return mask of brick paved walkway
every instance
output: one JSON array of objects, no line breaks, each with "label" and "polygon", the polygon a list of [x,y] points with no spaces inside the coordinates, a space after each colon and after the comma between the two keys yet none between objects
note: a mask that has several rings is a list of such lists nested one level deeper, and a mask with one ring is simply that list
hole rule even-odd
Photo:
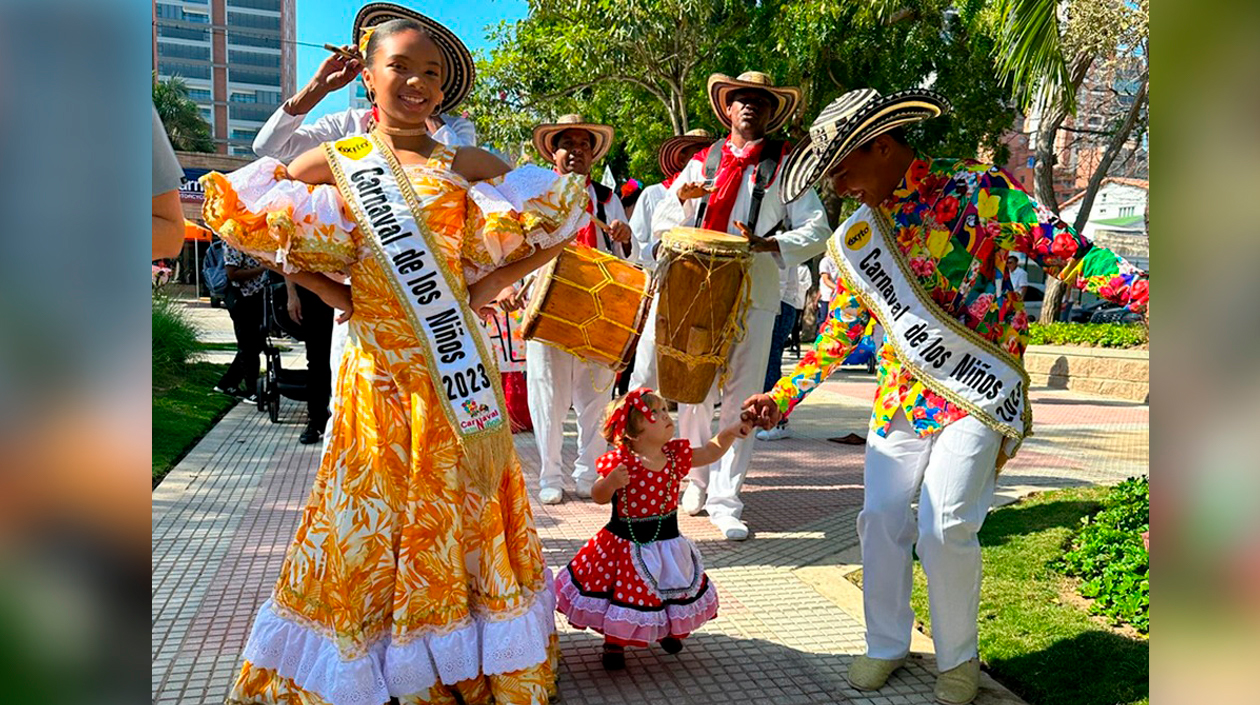
[{"label": "brick paved walkway", "polygon": [[[847,687],[842,677],[852,657],[864,651],[859,591],[841,578],[842,566],[859,562],[855,518],[862,499],[861,449],[828,443],[826,437],[866,429],[874,378],[859,371],[841,371],[815,393],[793,418],[794,439],[759,444],[744,491],[745,516],[755,535],[746,543],[725,542],[704,518],[682,517],[681,530],[697,542],[722,599],[721,616],[701,629],[678,657],[655,650],[630,650],[627,671],[609,675],[598,665],[599,637],[561,625],[563,702],[594,705],[723,702],[907,705],[932,702],[933,659],[917,657],[877,694],[862,694]],[[279,425],[247,406],[238,404],[153,492],[153,702],[158,703],[221,703],[234,676],[254,612],[273,584],[313,478],[318,450],[296,443],[306,414],[302,406],[286,401]],[[1149,407],[1041,389],[1032,392],[1038,433],[1000,477],[1000,491],[1013,496],[1033,489],[1112,482],[1147,471]],[[572,500],[561,505],[533,507],[549,565],[559,568],[607,518],[607,508]],[[532,434],[515,437],[526,475],[536,478],[537,457]],[[978,703],[1021,702],[988,679]],[[575,456],[572,422],[566,433],[566,459]],[[208,309],[197,313],[212,324],[221,314]],[[915,652],[931,649],[920,639]]]}]

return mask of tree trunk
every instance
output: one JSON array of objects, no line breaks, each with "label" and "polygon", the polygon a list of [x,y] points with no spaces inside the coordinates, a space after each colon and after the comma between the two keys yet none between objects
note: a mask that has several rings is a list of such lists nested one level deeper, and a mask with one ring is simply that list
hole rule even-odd
[{"label": "tree trunk", "polygon": [[[1057,164],[1055,145],[1058,131],[1068,116],[1066,101],[1057,101],[1049,108],[1038,130],[1035,153],[1036,157],[1034,168],[1034,196],[1039,203],[1057,214],[1059,206],[1054,190],[1054,168]],[[1045,293],[1039,320],[1043,324],[1056,322],[1059,309],[1068,290],[1057,278],[1047,276]],[[1093,62],[1092,58],[1081,57],[1072,63],[1070,89],[1074,95],[1084,80]]]},{"label": "tree trunk", "polygon": [[1073,227],[1080,232],[1088,221],[1092,206],[1102,182],[1115,160],[1122,150],[1139,118],[1142,108],[1146,101],[1149,82],[1149,73],[1141,83],[1134,98],[1134,102],[1124,120],[1111,137],[1096,169],[1090,178]]}]

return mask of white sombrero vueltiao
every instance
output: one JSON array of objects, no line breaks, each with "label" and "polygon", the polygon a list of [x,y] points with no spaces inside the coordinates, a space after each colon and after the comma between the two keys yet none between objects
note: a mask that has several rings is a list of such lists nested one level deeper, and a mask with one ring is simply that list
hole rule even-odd
[{"label": "white sombrero vueltiao", "polygon": [[662,144],[658,151],[658,163],[664,175],[668,177],[681,171],[686,165],[687,160],[683,158],[684,151],[698,145],[705,146],[713,143],[714,139],[708,131],[703,129],[694,129],[682,135],[671,137]]},{"label": "white sombrero vueltiao", "polygon": [[765,73],[756,71],[747,71],[734,78],[718,73],[712,74],[708,79],[707,88],[712,108],[723,126],[730,130],[731,124],[725,113],[730,93],[743,89],[755,89],[764,91],[772,96],[776,103],[771,112],[771,116],[766,129],[767,134],[774,132],[786,123],[799,104],[801,93],[800,88],[787,86],[781,87],[775,86],[771,78]]},{"label": "white sombrero vueltiao", "polygon": [[584,130],[592,135],[593,150],[592,165],[608,153],[611,147],[615,132],[614,128],[609,125],[588,122],[579,114],[568,114],[560,117],[556,122],[541,124],[533,129],[533,145],[548,163],[554,163],[555,140],[563,132],[570,129]]},{"label": "white sombrero vueltiao", "polygon": [[924,89],[910,89],[884,96],[874,89],[864,88],[847,92],[826,106],[811,126],[808,134],[787,157],[782,168],[781,197],[785,203],[795,200],[837,163],[863,144],[895,128],[936,117],[951,110],[949,102],[940,94]]},{"label": "white sombrero vueltiao", "polygon": [[472,88],[475,72],[474,61],[466,45],[449,29],[440,23],[412,9],[391,3],[375,2],[363,6],[358,12],[354,20],[352,38],[355,46],[361,46],[362,35],[364,30],[394,19],[410,19],[416,21],[426,29],[437,45],[444,58],[445,66],[442,83],[443,100],[434,114],[448,113],[466,98]]}]

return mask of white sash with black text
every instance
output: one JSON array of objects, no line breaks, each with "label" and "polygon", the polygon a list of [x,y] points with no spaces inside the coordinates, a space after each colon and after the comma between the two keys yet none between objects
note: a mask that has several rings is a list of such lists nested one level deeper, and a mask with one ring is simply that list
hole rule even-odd
[{"label": "white sash with black text", "polygon": [[1021,361],[950,317],[931,299],[911,272],[893,236],[893,227],[886,217],[864,205],[837,230],[828,244],[829,252],[861,300],[880,319],[902,364],[922,383],[1008,438],[1003,448],[1011,456],[1031,429],[1031,414],[1028,399],[1029,380]]},{"label": "white sash with black text", "polygon": [[467,438],[496,430],[505,423],[494,368],[489,365],[483,339],[466,303],[462,285],[446,262],[432,233],[418,213],[419,207],[414,191],[389,149],[371,135],[351,137],[324,145],[339,188],[376,255],[408,313],[408,319],[421,342],[434,385],[443,404],[446,415],[461,437]]}]

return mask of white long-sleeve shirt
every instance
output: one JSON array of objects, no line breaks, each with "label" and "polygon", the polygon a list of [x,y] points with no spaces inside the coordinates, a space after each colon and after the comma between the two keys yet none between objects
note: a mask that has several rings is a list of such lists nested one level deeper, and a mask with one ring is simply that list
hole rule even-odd
[{"label": "white long-sleeve shirt", "polygon": [[639,197],[629,223],[634,236],[634,242],[639,254],[636,263],[651,271],[655,269],[656,261],[654,250],[659,237],[654,237],[652,226],[653,214],[659,203],[669,195],[668,191],[663,184],[658,183],[645,187]]},{"label": "white long-sleeve shirt", "polygon": [[[754,256],[750,270],[752,289],[751,304],[756,310],[779,311],[781,287],[781,267],[794,272],[797,265],[823,252],[831,232],[822,203],[814,190],[810,188],[797,200],[785,206],[779,196],[779,176],[776,175],[763,196],[755,234],[764,237],[786,217],[792,228],[776,236],[780,253],[759,253]],[[704,162],[691,159],[669,189],[669,195],[656,206],[652,221],[653,237],[657,238],[673,227],[694,225],[700,199],[691,199],[685,202],[678,201],[677,192],[685,183],[704,181]],[[740,235],[734,221],[748,222],[756,165],[746,167],[726,231],[731,234]]]},{"label": "white long-sleeve shirt", "polygon": [[[613,242],[607,234],[596,228],[596,237],[597,249],[615,255],[633,263],[637,263],[640,257],[639,244],[635,238],[631,238],[631,252],[629,256],[624,255],[621,246]],[[617,220],[628,222],[624,207],[615,191],[604,206],[605,223],[610,224]],[[593,185],[588,185],[588,192],[593,209],[598,208],[598,196]]]},{"label": "white long-sleeve shirt", "polygon": [[[290,115],[281,105],[258,132],[252,146],[254,152],[259,156],[269,156],[287,163],[303,153],[326,142],[368,132],[371,112],[365,109],[350,109],[322,116],[311,124],[303,124],[306,115]],[[476,127],[466,118],[443,114],[442,119],[445,124],[432,136],[435,140],[449,146],[476,146]]]}]

